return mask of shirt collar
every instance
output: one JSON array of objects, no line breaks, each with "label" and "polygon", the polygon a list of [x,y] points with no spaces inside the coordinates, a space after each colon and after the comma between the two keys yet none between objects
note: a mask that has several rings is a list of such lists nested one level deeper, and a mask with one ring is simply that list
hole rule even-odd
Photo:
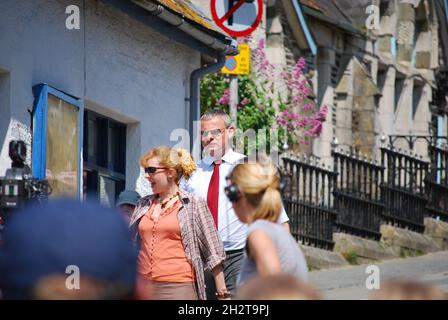
[{"label": "shirt collar", "polygon": [[235,164],[239,161],[245,157],[245,155],[241,154],[236,152],[231,149],[230,148],[222,158],[223,161],[232,165]]},{"label": "shirt collar", "polygon": [[[237,163],[246,157],[245,155],[236,152],[231,149],[229,149],[220,160],[228,164],[233,165]],[[208,157],[201,160],[200,161],[201,165],[203,165],[208,168],[211,167],[216,160],[215,160],[210,157]]]},{"label": "shirt collar", "polygon": [[179,192],[181,203],[184,204],[188,203],[188,201],[190,197],[189,193],[182,188],[179,188]]}]

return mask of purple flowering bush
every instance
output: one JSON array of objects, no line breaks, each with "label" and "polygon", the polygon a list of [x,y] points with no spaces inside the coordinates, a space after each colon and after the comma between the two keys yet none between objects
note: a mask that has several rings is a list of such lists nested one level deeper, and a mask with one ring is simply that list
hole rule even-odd
[{"label": "purple flowering bush", "polygon": [[[262,129],[278,129],[278,136],[279,142],[287,140],[291,144],[297,143],[304,144],[309,144],[313,138],[318,137],[322,131],[322,124],[325,120],[328,110],[327,106],[318,107],[314,101],[310,99],[311,89],[304,74],[305,60],[301,57],[290,71],[278,72],[266,57],[265,42],[262,38],[251,51],[251,71],[249,75],[238,75],[238,87],[239,99],[237,120],[238,128],[244,131],[251,129],[257,130]],[[217,108],[229,112],[229,101],[230,97],[229,84],[229,79],[225,74],[215,73],[204,77],[201,82],[201,112],[211,108]],[[275,91],[273,79],[280,76],[286,86],[287,98],[283,98]],[[262,144],[270,144],[270,137],[258,138],[256,144],[248,147],[247,153],[256,149]],[[244,38],[239,41],[248,43],[250,39]],[[279,109],[274,108],[275,103]]]}]

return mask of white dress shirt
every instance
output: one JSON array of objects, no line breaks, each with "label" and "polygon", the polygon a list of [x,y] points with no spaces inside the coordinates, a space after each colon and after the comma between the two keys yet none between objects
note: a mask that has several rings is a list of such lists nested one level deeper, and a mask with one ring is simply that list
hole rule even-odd
[{"label": "white dress shirt", "polygon": [[[218,232],[224,244],[225,251],[241,249],[245,247],[248,225],[241,222],[236,215],[230,202],[224,192],[224,187],[227,185],[226,178],[231,172],[234,167],[238,162],[247,156],[230,150],[222,157],[222,162],[219,168],[219,189],[218,212]],[[199,196],[207,200],[207,195],[210,181],[213,173],[213,160],[205,159],[197,162],[197,169],[188,181],[182,179],[181,186],[184,190],[194,193]],[[289,220],[283,208],[281,214],[277,223],[283,223]]]}]

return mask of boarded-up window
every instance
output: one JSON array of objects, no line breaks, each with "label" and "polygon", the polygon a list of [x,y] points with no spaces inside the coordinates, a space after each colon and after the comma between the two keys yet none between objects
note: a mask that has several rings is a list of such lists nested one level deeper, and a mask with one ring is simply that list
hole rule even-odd
[{"label": "boarded-up window", "polygon": [[76,195],[79,187],[78,183],[77,174],[79,170],[78,147],[78,126],[79,108],[70,104],[55,96],[48,94],[48,101],[47,128],[46,151],[46,177],[53,190],[52,197],[56,197],[66,195]]}]

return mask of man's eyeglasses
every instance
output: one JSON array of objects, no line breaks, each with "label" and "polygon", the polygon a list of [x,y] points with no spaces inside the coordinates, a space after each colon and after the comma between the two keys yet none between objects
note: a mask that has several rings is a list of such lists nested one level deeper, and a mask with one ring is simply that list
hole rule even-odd
[{"label": "man's eyeglasses", "polygon": [[214,138],[219,137],[226,128],[222,128],[220,129],[215,129],[203,131],[201,131],[201,136],[202,138],[206,138],[210,135]]},{"label": "man's eyeglasses", "polygon": [[145,173],[149,174],[153,174],[154,173],[159,169],[168,169],[165,167],[147,167],[144,169]]}]

